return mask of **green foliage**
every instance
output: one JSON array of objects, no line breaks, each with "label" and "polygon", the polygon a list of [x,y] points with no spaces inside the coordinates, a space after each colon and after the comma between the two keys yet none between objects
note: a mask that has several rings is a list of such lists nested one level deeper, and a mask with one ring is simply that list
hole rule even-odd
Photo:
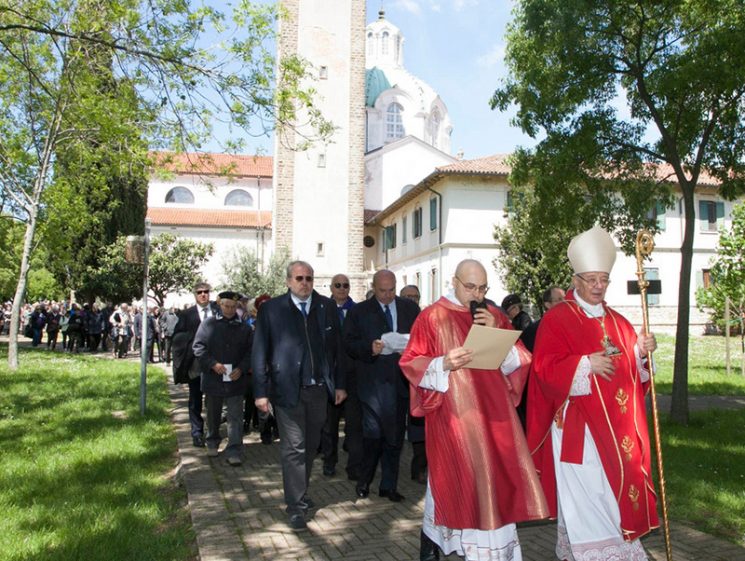
[{"label": "green foliage", "polygon": [[266,271],[259,259],[251,249],[244,247],[236,247],[228,257],[222,262],[223,274],[222,288],[236,290],[252,298],[266,293],[273,297],[286,292],[286,268],[290,261],[289,253],[283,249],[272,255]]},{"label": "green foliage", "polygon": [[[135,194],[143,192],[142,171],[147,150],[165,148],[180,151],[201,149],[217,123],[227,124],[232,137],[226,147],[241,150],[247,139],[275,129],[296,128],[299,148],[311,140],[327,140],[333,129],[313,105],[313,77],[308,63],[296,58],[275,62],[272,50],[279,10],[275,5],[254,5],[248,0],[237,3],[228,16],[217,9],[185,0],[112,0],[107,2],[32,0],[5,0],[0,7],[0,186],[4,211],[28,223],[23,246],[12,314],[17,319],[28,276],[37,226],[48,210],[65,222],[65,237],[58,238],[52,223],[45,236],[62,242],[55,253],[54,271],[68,286],[80,281],[89,299],[100,288],[102,279],[84,277],[83,270],[97,270],[98,243],[110,243],[113,238],[105,236],[119,218],[127,222],[145,209],[139,204],[116,208],[116,202],[130,203],[129,197],[104,189],[98,198],[95,188],[123,181]],[[76,251],[74,268],[55,258],[65,253],[65,243]],[[16,335],[11,335],[10,365],[17,366]],[[45,207],[44,192],[54,180],[58,186]],[[278,67],[285,73],[278,79],[275,73]]]},{"label": "green foliage", "polygon": [[[25,225],[7,217],[0,218],[0,301],[4,302],[13,298],[18,279],[20,259],[22,248]],[[26,293],[26,301],[33,302],[48,299],[61,299],[64,295],[63,287],[59,284],[48,268],[49,254],[45,247],[39,247],[31,259],[31,271],[28,278],[28,285]]]},{"label": "green foliage", "polygon": [[202,267],[214,253],[214,246],[210,243],[203,243],[184,238],[180,238],[170,234],[164,233],[152,238],[149,270],[150,292],[158,304],[162,306],[168,293],[184,291],[190,291],[194,285],[202,279],[200,271]]},{"label": "green foliage", "polygon": [[[151,368],[148,383],[148,407],[146,416],[139,415],[139,367],[136,363],[78,356],[74,358],[55,353],[23,352],[23,365],[16,373],[0,366],[0,445],[8,452],[0,455],[0,559],[9,560],[61,561],[91,559],[168,561],[191,558],[194,536],[183,491],[168,477],[174,465],[175,440],[169,413],[171,407],[163,371]],[[0,357],[5,358],[7,346],[1,346]]]},{"label": "green foliage", "polygon": [[712,267],[710,271],[711,285],[707,288],[700,288],[697,292],[697,305],[703,311],[706,307],[711,313],[712,320],[723,332],[725,320],[724,314],[726,297],[730,299],[730,325],[743,334],[742,323],[745,318],[745,204],[741,203],[733,207],[731,230],[720,231],[717,253],[712,261]]},{"label": "green foliage", "polygon": [[[683,196],[685,224],[681,249],[676,358],[675,421],[686,422],[687,350],[695,215],[694,192],[704,171],[720,181],[720,194],[732,198],[745,191],[745,52],[745,22],[741,0],[612,0],[601,3],[554,0],[521,0],[515,4],[514,18],[508,30],[506,60],[510,73],[492,97],[491,106],[503,110],[517,106],[516,124],[530,136],[543,139],[521,159],[513,178],[518,186],[528,184],[520,179],[533,176],[539,206],[555,201],[557,205],[572,208],[577,184],[590,192],[610,181],[630,210],[619,215],[622,221],[629,215],[629,226],[660,197],[669,204],[669,183],[678,183]],[[625,245],[628,241],[627,226],[618,230]]]},{"label": "green foliage", "polygon": [[495,237],[500,253],[494,264],[509,292],[517,292],[531,301],[538,310],[542,310],[542,292],[552,284],[568,288],[572,274],[566,255],[567,248],[572,237],[597,223],[618,236],[626,253],[632,253],[636,231],[643,227],[654,231],[656,224],[647,210],[654,204],[652,196],[669,204],[669,197],[645,183],[643,187],[637,183],[620,187],[614,182],[584,177],[576,173],[575,162],[558,163],[546,154],[533,155],[519,149],[513,158],[514,171],[510,179],[514,186],[511,191],[512,206],[506,226],[495,228]]},{"label": "green foliage", "polygon": [[54,180],[44,194],[44,219],[40,234],[46,246],[52,249],[50,265],[58,279],[87,301],[94,296],[86,270],[97,267],[103,247],[113,243],[118,235],[143,234],[147,188],[147,147],[141,138],[140,123],[150,117],[141,111],[138,98],[129,82],[112,77],[111,59],[105,51],[90,45],[85,59],[74,61],[76,80],[92,90],[90,97],[64,117],[73,120],[76,127],[89,130],[76,141],[64,143],[56,151]]},{"label": "green foliage", "polygon": [[[172,292],[189,291],[194,284],[201,280],[200,270],[214,251],[212,244],[199,242],[165,233],[151,238],[149,261],[149,296],[153,298],[159,306],[163,305],[167,295]],[[105,300],[116,302],[129,301],[134,298],[142,297],[143,265],[127,262],[125,258],[126,236],[121,236],[111,245],[105,249],[99,267],[88,271],[95,294]]]}]

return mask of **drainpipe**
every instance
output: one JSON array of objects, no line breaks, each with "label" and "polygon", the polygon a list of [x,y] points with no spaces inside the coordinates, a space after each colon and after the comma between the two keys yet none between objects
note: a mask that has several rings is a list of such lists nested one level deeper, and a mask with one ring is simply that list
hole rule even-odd
[{"label": "drainpipe", "polygon": [[[444,277],[442,267],[443,266],[442,259],[443,229],[443,223],[442,219],[443,213],[442,201],[443,199],[442,194],[428,186],[427,190],[433,193],[438,199],[438,269],[440,276],[440,280],[439,284],[440,288],[440,294],[442,296],[444,287],[442,285]],[[434,295],[430,295],[433,303],[435,300]]]}]

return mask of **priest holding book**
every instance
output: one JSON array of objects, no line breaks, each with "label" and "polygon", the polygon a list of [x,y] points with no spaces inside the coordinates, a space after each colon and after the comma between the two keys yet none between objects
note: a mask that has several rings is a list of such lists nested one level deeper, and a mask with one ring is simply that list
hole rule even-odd
[{"label": "priest holding book", "polygon": [[446,555],[454,551],[468,560],[486,559],[522,561],[522,557],[515,522],[546,518],[548,511],[515,409],[525,383],[530,365],[530,355],[519,341],[510,349],[502,363],[486,369],[468,367],[474,356],[472,349],[464,348],[463,344],[473,323],[504,329],[512,329],[509,319],[496,307],[482,304],[488,291],[486,270],[477,260],[467,259],[458,264],[453,279],[453,291],[422,311],[413,326],[409,343],[399,363],[410,383],[412,413],[426,417],[426,449],[429,467],[420,553],[421,561],[437,561],[441,549]]}]

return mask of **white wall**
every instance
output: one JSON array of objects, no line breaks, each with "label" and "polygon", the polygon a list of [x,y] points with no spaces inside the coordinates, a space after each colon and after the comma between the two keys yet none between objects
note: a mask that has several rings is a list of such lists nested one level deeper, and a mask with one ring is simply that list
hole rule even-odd
[{"label": "white wall", "polygon": [[[267,178],[260,179],[243,177],[231,179],[224,177],[214,177],[206,178],[196,175],[176,175],[164,181],[156,177],[150,178],[147,203],[149,208],[176,208],[215,209],[226,208],[236,210],[272,210],[272,184],[271,179]],[[195,201],[193,205],[174,204],[165,202],[166,194],[175,186],[182,186],[188,188],[194,195]],[[253,200],[253,206],[247,207],[233,206],[225,207],[225,197],[234,189],[242,189],[248,192]]]}]

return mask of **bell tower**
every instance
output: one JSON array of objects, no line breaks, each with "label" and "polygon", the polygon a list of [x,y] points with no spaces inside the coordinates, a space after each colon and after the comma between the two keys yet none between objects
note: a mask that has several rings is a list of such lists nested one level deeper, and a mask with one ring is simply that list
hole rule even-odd
[{"label": "bell tower", "polygon": [[279,23],[278,57],[297,54],[310,63],[317,95],[314,101],[325,118],[333,123],[335,131],[328,144],[318,143],[303,151],[293,149],[301,139],[302,129],[275,135],[273,234],[274,252],[287,248],[291,258],[306,260],[314,266],[316,279],[315,287],[322,294],[328,294],[328,284],[335,273],[346,273],[352,282],[354,300],[364,298],[363,258],[365,113],[365,36],[366,8],[364,0],[333,2],[318,0],[281,0],[285,16]]}]

